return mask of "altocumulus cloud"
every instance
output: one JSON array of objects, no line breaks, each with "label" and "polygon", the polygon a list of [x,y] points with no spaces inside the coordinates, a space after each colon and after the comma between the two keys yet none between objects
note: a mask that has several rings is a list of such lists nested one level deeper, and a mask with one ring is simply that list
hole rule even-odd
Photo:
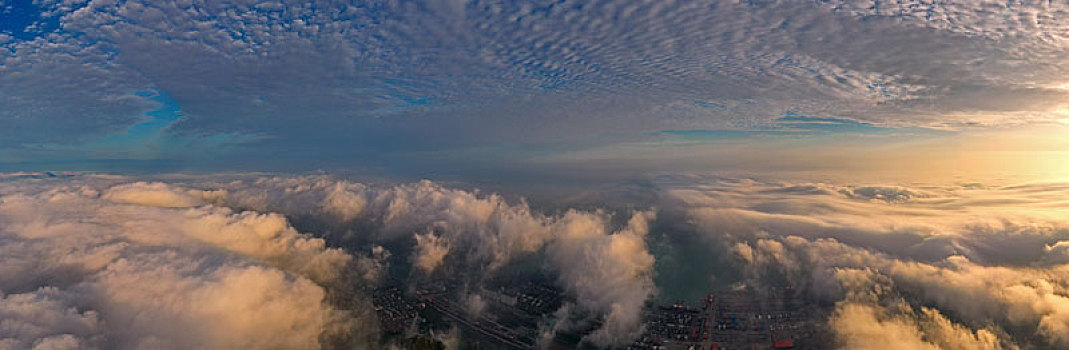
[{"label": "altocumulus cloud", "polygon": [[[628,135],[627,142],[647,131],[696,129],[749,130],[771,127],[787,112],[816,117],[850,118],[880,126],[952,127],[1051,122],[1068,102],[1064,94],[1067,7],[1057,2],[967,1],[963,2],[887,1],[751,2],[722,1],[660,2],[621,1],[591,4],[571,1],[503,4],[485,1],[417,3],[328,1],[315,4],[273,2],[213,1],[133,1],[41,1],[43,20],[58,22],[54,31],[0,41],[0,120],[12,127],[0,132],[0,142],[11,147],[82,142],[117,133],[145,120],[142,114],[154,104],[136,93],[157,90],[172,95],[183,115],[165,130],[171,135],[214,136],[259,143],[243,150],[261,160],[313,146],[324,159],[368,150],[366,157],[402,150],[447,150],[466,146],[568,141],[615,142],[610,135],[591,141],[590,133]],[[29,147],[10,156],[18,160],[32,159]]]}]

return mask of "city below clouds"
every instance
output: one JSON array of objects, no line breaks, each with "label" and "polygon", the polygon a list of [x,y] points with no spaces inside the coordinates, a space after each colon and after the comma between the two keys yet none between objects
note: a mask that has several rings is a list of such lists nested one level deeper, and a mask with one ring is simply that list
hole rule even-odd
[{"label": "city below clouds", "polygon": [[1060,1],[768,1],[690,0],[419,1],[0,0],[0,349],[800,349],[1069,349],[1069,7]]},{"label": "city below clouds", "polygon": [[[543,316],[534,345],[551,346],[557,333],[583,334],[581,342],[596,346],[625,346],[648,330],[644,320],[646,301],[748,287],[760,291],[790,285],[823,316],[813,316],[831,336],[827,346],[882,348],[875,344],[910,344],[911,348],[976,349],[1060,348],[1069,346],[1069,302],[1065,297],[1069,234],[1064,183],[989,186],[981,183],[908,187],[898,185],[811,183],[689,175],[661,176],[649,179],[656,199],[626,203],[640,210],[619,210],[619,199],[602,198],[603,208],[581,209],[542,207],[488,193],[447,188],[434,183],[366,184],[326,176],[190,175],[141,178],[87,173],[8,174],[0,184],[3,266],[0,282],[5,327],[0,328],[0,344],[16,349],[66,343],[58,348],[241,348],[393,347],[371,305],[378,287],[406,279],[409,288],[429,288],[435,279],[453,279],[457,286],[438,295],[474,305],[476,315],[501,307],[491,296],[498,278],[535,261],[532,276],[547,275],[566,300],[554,311]],[[708,272],[698,279],[678,280],[686,268]]]}]

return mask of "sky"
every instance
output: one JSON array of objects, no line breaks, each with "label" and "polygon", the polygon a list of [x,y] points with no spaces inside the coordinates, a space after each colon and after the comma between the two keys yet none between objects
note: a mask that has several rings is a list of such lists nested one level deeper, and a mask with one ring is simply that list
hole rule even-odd
[{"label": "sky", "polygon": [[[0,136],[0,166],[7,170],[244,171],[350,171],[409,177],[493,178],[496,174],[612,172],[642,174],[670,168],[727,171],[788,171],[849,170],[861,163],[910,172],[935,159],[964,157],[977,160],[956,171],[970,174],[975,166],[1002,162],[1003,151],[1029,151],[1048,164],[1065,158],[1062,136],[1069,118],[1069,24],[1069,8],[1057,1],[890,2],[886,1],[558,1],[511,2],[447,1],[316,2],[306,3],[203,1],[2,1],[0,10],[0,119],[6,126]],[[988,147],[979,155],[973,145],[1005,144],[1006,148]],[[1067,172],[1040,167],[1036,173]]]},{"label": "sky", "polygon": [[[434,296],[457,304],[470,319],[495,320],[491,291],[512,277],[560,292],[561,306],[521,331],[538,347],[565,341],[586,348],[619,348],[648,333],[643,316],[650,305],[687,301],[693,305],[710,292],[795,289],[825,340],[818,349],[1069,349],[1069,6],[1063,1],[628,0],[481,1],[0,0],[0,349],[393,349],[410,334],[385,336],[373,292],[390,285],[411,293],[432,284],[456,287]],[[421,334],[456,350],[467,345],[462,327]]]}]

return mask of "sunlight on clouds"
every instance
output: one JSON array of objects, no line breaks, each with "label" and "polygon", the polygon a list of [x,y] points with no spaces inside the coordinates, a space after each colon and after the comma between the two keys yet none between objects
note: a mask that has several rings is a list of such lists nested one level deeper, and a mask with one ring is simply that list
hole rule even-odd
[{"label": "sunlight on clouds", "polygon": [[1024,181],[1062,181],[1069,180],[1069,126],[1059,125],[1052,125],[1044,127],[1017,128],[1001,132],[993,131],[962,137],[957,149],[952,155],[956,156],[961,168],[959,172],[976,174],[982,176],[1015,176]]},{"label": "sunlight on clouds", "polygon": [[[652,177],[643,188],[655,194],[633,204],[658,208],[644,211],[566,210],[547,215],[523,201],[509,202],[499,195],[454,189],[428,181],[396,185],[369,185],[325,176],[175,175],[144,178],[82,174],[17,173],[0,176],[0,315],[16,319],[18,331],[0,330],[0,344],[74,344],[89,348],[283,347],[306,348],[346,335],[373,340],[377,335],[364,290],[337,289],[354,282],[358,286],[377,280],[391,263],[411,263],[416,280],[464,271],[467,276],[453,295],[472,316],[492,312],[494,302],[478,292],[491,277],[517,260],[532,259],[568,297],[560,308],[539,320],[542,337],[587,328],[582,340],[598,346],[625,345],[643,330],[646,302],[668,287],[654,283],[672,259],[704,265],[723,285],[735,279],[751,288],[789,284],[805,291],[809,302],[827,307],[828,317],[820,319],[843,344],[864,349],[866,339],[886,335],[921,348],[1013,349],[1018,344],[1069,346],[1069,304],[1062,295],[1069,285],[1063,274],[1069,267],[1066,183],[1001,184],[1004,180],[933,184],[926,178],[907,183],[768,180],[695,174],[664,174]],[[678,250],[669,257],[652,249],[668,236],[690,237],[695,251]],[[291,226],[291,217],[321,229],[307,234]],[[343,250],[326,245],[329,240],[360,249]],[[347,296],[345,305],[329,297],[336,293]],[[395,260],[383,246],[397,247]],[[690,280],[684,288],[705,288]],[[45,283],[33,276],[51,276]]]},{"label": "sunlight on clouds", "polygon": [[912,187],[811,182],[787,182],[702,176],[664,176],[657,181],[695,226],[696,234],[705,237],[710,248],[735,260],[723,269],[742,269],[744,283],[756,289],[786,285],[804,289],[813,301],[828,303],[834,309],[827,323],[843,347],[854,349],[886,349],[888,344],[920,349],[982,349],[1063,348],[1069,345],[1069,302],[1064,293],[1069,286],[1063,243],[1069,233],[1065,183],[1046,183],[997,186],[975,183]]},{"label": "sunlight on clouds", "polygon": [[630,173],[687,172],[760,173],[775,177],[834,178],[858,178],[880,181],[944,183],[954,181],[996,180],[1006,182],[1055,181],[1069,178],[1069,126],[1048,124],[1041,126],[1029,126],[988,129],[972,129],[928,135],[831,135],[819,138],[761,135],[702,140],[671,140],[625,143],[608,147],[593,148],[544,157],[537,161],[544,167],[570,169],[574,171],[608,171],[626,174]]},{"label": "sunlight on clouds", "polygon": [[[430,181],[379,187],[321,176],[300,177],[240,175],[174,175],[148,182],[122,176],[18,173],[0,179],[0,251],[16,253],[24,240],[37,240],[44,253],[34,250],[19,254],[0,255],[0,291],[26,299],[21,290],[53,286],[67,292],[66,285],[39,284],[32,278],[40,255],[56,260],[66,248],[90,241],[91,253],[68,255],[88,270],[73,277],[89,281],[106,274],[130,291],[109,285],[100,295],[103,304],[87,304],[93,313],[69,316],[89,322],[99,314],[110,324],[136,318],[142,308],[197,306],[190,314],[161,313],[143,328],[133,329],[122,341],[144,347],[262,347],[311,348],[320,340],[361,342],[378,336],[374,320],[368,320],[367,286],[382,276],[392,254],[382,246],[401,247],[402,257],[427,278],[462,270],[480,278],[460,282],[472,289],[514,260],[547,254],[546,269],[557,275],[556,283],[573,299],[555,314],[560,318],[548,332],[571,331],[598,321],[602,323],[585,341],[601,345],[623,345],[640,330],[643,302],[657,291],[651,280],[654,259],[644,243],[654,211],[633,212],[625,227],[615,228],[610,212],[570,210],[559,214],[544,214],[531,208],[526,202],[510,203],[500,196],[447,188]],[[252,293],[246,304],[225,302],[239,286],[265,289],[264,294],[296,292],[306,298],[293,300],[305,314],[294,314],[288,324],[257,316],[291,312],[282,296],[269,300]],[[265,267],[247,274],[232,274],[213,263],[231,263],[244,268]],[[297,334],[276,331],[275,337],[256,336],[257,329],[273,330],[263,323],[292,328]],[[294,229],[290,217],[323,229],[314,236]],[[205,280],[222,279],[239,285],[178,288]],[[152,329],[175,323],[187,330],[157,336]],[[328,240],[371,249],[344,250],[326,245]],[[138,298],[142,292],[171,301],[163,305]],[[189,326],[199,317],[212,317],[221,323],[205,323],[203,328]],[[100,326],[96,333],[114,339],[120,330]],[[52,335],[50,331],[27,333],[30,343]],[[223,314],[229,306],[247,309],[248,313]],[[480,304],[478,296],[464,295],[465,300]],[[202,295],[201,299],[183,299],[185,294]],[[341,301],[326,298],[332,295],[346,297]],[[312,301],[322,303],[319,309],[312,308]],[[172,289],[183,295],[167,295]],[[337,310],[347,304],[352,310]]]},{"label": "sunlight on clouds", "polygon": [[[779,287],[798,299],[818,348],[1006,349],[1069,348],[1069,9],[1065,1],[822,0],[818,1],[460,1],[0,0],[0,349],[401,349],[435,338],[451,348],[467,348],[469,332],[530,347],[613,348],[659,344],[632,342],[658,328],[655,302],[728,290],[768,297]],[[478,327],[510,328],[500,338]]]}]

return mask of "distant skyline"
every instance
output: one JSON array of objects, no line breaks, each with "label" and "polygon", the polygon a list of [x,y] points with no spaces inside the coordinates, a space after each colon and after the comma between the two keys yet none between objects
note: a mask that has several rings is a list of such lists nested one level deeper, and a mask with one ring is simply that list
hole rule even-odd
[{"label": "distant skyline", "polygon": [[[0,168],[5,170],[242,171],[356,171],[390,175],[488,178],[500,173],[537,171],[564,174],[575,168],[642,173],[672,169],[711,171],[845,171],[867,162],[913,172],[915,165],[962,156],[958,143],[985,144],[1040,132],[1046,140],[1031,138],[1005,147],[1028,152],[1042,165],[1066,159],[1063,138],[1069,113],[1069,10],[1058,1],[937,3],[841,1],[755,2],[705,1],[570,1],[501,3],[476,1],[263,3],[4,0],[0,2],[0,106]],[[964,150],[980,163],[998,163],[1005,155]],[[1066,173],[1040,165],[1036,173]],[[966,175],[975,172],[971,164],[955,171]],[[1053,142],[1057,152],[1042,152]]]}]

